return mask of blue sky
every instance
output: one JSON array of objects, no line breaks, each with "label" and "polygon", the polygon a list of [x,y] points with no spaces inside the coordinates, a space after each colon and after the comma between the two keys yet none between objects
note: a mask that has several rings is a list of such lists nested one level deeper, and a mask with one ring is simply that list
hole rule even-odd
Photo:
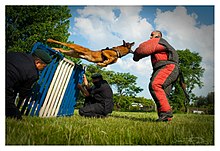
[{"label": "blue sky", "polygon": [[[202,79],[204,85],[203,89],[195,88],[194,93],[199,96],[201,95],[205,96],[214,89],[214,12],[214,5],[206,5],[198,6],[200,5],[173,6],[175,5],[165,6],[118,6],[108,5],[106,6],[70,6],[72,16],[69,31],[71,35],[69,40],[74,41],[75,43],[94,50],[99,50],[106,47],[110,47],[122,44],[122,40],[130,42],[135,42],[135,46],[131,48],[135,50],[141,42],[148,40],[152,30],[157,29],[162,31],[164,37],[175,49],[182,50],[189,49],[194,52],[198,52],[203,57],[202,66],[206,70]],[[146,58],[141,60],[137,63],[132,60],[132,53],[120,59],[116,63],[107,67],[106,70],[112,70],[116,72],[128,72],[138,77],[136,84],[145,90],[137,95],[139,96],[143,96],[147,98],[152,98],[148,90],[148,85],[152,70],[150,58]],[[82,63],[91,64],[87,60]]]}]

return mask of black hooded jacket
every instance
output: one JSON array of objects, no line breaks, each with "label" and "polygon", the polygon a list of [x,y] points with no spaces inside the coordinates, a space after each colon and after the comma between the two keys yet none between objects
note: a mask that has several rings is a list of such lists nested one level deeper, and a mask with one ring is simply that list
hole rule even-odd
[{"label": "black hooded jacket", "polygon": [[88,91],[89,91],[90,95],[93,99],[95,102],[93,103],[99,103],[103,105],[105,109],[106,114],[107,113],[111,113],[113,109],[114,104],[113,101],[113,92],[111,88],[107,82],[106,80],[103,80],[99,81],[92,86]]}]

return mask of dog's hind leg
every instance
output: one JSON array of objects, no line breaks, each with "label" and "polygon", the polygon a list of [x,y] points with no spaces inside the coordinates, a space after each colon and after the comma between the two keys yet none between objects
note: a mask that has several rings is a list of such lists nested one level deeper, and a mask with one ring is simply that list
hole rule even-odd
[{"label": "dog's hind leg", "polygon": [[74,50],[65,50],[61,48],[51,48],[66,55],[69,56],[76,58],[80,58],[79,54],[74,52]]},{"label": "dog's hind leg", "polygon": [[91,52],[91,50],[87,48],[76,44],[70,43],[66,43],[58,41],[51,39],[47,39],[47,42],[59,44],[67,47],[74,50],[75,52],[79,52],[80,53],[85,54],[89,52]]},{"label": "dog's hind leg", "polygon": [[69,47],[67,46],[70,44],[66,43],[65,43],[51,39],[47,39],[47,42],[59,44],[65,46]]}]

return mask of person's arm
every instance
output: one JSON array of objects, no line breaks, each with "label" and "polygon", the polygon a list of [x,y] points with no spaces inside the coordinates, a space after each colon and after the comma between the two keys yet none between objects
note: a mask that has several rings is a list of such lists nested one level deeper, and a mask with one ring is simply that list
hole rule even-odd
[{"label": "person's arm", "polygon": [[24,82],[20,88],[19,91],[19,95],[20,99],[24,99],[31,94],[32,91],[31,91],[34,84],[36,84],[36,82],[38,79],[38,77],[34,76]]},{"label": "person's arm", "polygon": [[90,89],[90,88],[86,75],[84,73],[83,78],[83,82],[86,88],[86,89]]},{"label": "person's arm", "polygon": [[143,54],[143,52],[147,52],[145,50],[145,43],[141,43],[143,44],[140,44],[138,48],[136,48],[136,50],[134,52],[133,60],[136,61],[138,61],[143,58],[149,56],[149,54],[145,53],[147,54]]},{"label": "person's arm", "polygon": [[83,94],[84,96],[88,97],[90,95],[88,91],[87,92],[87,88],[86,90],[81,84],[78,84],[77,87]]},{"label": "person's arm", "polygon": [[155,38],[151,39],[140,44],[138,48],[136,48],[136,50],[134,52],[133,60],[136,61],[138,61],[143,58],[153,54],[157,52],[158,51],[157,49],[158,43],[160,39],[161,38]]},{"label": "person's arm", "polygon": [[[78,88],[83,93],[84,96],[86,96],[86,97],[90,95],[90,93],[88,92],[88,89],[90,89],[90,87],[89,84],[85,74],[83,75],[83,84],[85,85],[83,86],[82,84],[79,84],[77,85]],[[84,87],[85,86],[85,87]]]}]

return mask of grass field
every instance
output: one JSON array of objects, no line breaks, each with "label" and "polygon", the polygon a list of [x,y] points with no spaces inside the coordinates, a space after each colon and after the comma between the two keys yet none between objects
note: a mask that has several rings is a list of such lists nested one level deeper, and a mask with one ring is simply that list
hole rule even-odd
[{"label": "grass field", "polygon": [[108,118],[86,118],[79,116],[77,111],[75,111],[75,115],[70,117],[47,118],[31,117],[23,117],[23,120],[19,121],[12,119],[6,119],[5,145],[10,145],[214,145],[214,116],[210,115],[180,114],[174,114],[174,119],[170,122],[155,122],[157,115],[156,113],[119,112],[113,112]]}]

